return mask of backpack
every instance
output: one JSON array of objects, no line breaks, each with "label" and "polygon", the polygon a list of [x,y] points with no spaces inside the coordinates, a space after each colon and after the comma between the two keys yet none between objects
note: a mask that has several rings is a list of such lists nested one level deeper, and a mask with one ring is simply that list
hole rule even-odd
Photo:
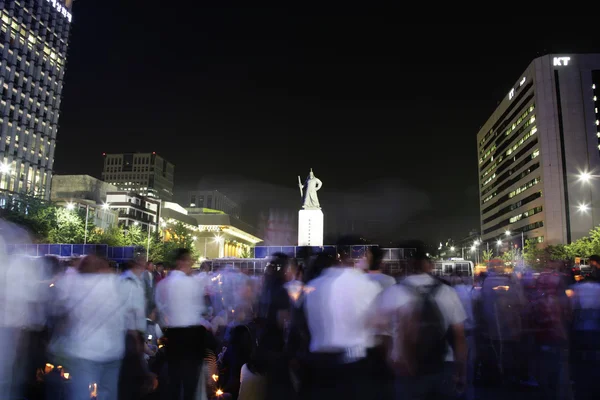
[{"label": "backpack", "polygon": [[425,286],[413,286],[404,282],[400,283],[416,297],[416,301],[411,303],[409,312],[400,308],[399,313],[399,319],[396,325],[396,343],[400,352],[400,359],[396,361],[395,369],[402,375],[422,376],[442,371],[448,347],[448,333],[442,313],[435,299],[436,292],[444,285],[437,279],[434,284]]}]

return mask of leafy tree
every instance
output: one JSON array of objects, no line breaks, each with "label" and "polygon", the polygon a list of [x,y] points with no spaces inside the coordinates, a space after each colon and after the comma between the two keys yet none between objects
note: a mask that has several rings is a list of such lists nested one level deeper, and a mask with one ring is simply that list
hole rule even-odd
[{"label": "leafy tree", "polygon": [[493,258],[493,249],[489,249],[491,250],[484,250],[482,254],[483,256],[483,261],[487,263],[489,261]]},{"label": "leafy tree", "polygon": [[111,246],[118,247],[127,245],[127,243],[123,229],[119,226],[113,226],[106,229],[99,234],[97,241],[97,243],[104,244]]},{"label": "leafy tree", "polygon": [[48,240],[52,243],[83,243],[84,237],[84,223],[79,214],[61,207],[56,207],[54,210],[54,219],[52,227],[48,233]]},{"label": "leafy tree", "polygon": [[131,225],[127,227],[125,234],[125,246],[140,246],[145,248],[147,245],[147,233],[141,229],[140,225]]}]

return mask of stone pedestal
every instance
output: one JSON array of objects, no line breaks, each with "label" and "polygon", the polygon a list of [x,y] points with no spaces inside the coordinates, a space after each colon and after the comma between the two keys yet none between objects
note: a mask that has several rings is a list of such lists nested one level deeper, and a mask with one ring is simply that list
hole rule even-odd
[{"label": "stone pedestal", "polygon": [[299,211],[298,228],[298,246],[323,246],[324,224],[324,216],[321,209],[304,209]]}]

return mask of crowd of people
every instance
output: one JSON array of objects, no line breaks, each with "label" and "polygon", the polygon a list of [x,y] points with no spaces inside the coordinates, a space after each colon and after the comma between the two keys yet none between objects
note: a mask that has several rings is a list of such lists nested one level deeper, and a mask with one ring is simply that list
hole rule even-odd
[{"label": "crowd of people", "polygon": [[298,261],[283,254],[274,254],[261,277],[249,276],[229,266],[212,272],[207,264],[193,270],[194,262],[188,249],[177,249],[174,266],[155,263],[140,255],[118,271],[105,259],[91,255],[70,260],[66,266],[52,256],[40,259],[3,256],[6,264],[2,274],[1,315],[0,399],[101,399],[332,399],[481,399],[480,386],[532,387],[544,399],[597,399],[600,394],[595,378],[600,377],[600,257],[591,257],[592,275],[575,285],[568,268],[550,263],[547,272],[514,274],[492,268],[480,277],[455,271],[446,276],[433,276],[431,260],[418,250],[400,278],[385,275],[381,249],[373,245],[359,263],[351,257],[351,239],[341,239],[336,257],[322,253]]}]

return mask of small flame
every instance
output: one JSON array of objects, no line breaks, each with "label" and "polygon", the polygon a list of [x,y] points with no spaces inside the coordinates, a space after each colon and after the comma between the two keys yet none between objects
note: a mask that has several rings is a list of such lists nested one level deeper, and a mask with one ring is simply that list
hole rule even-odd
[{"label": "small flame", "polygon": [[220,389],[219,388],[216,392],[216,396],[221,396],[223,395],[223,391]]},{"label": "small flame", "polygon": [[63,375],[64,379],[69,380],[70,376],[70,374],[68,372],[64,372]]},{"label": "small flame", "polygon": [[45,373],[47,374],[51,372],[54,368],[54,365],[49,363],[46,363],[44,370]]},{"label": "small flame", "polygon": [[215,382],[218,381],[218,375],[214,374],[213,373],[212,378]]},{"label": "small flame", "polygon": [[574,296],[575,292],[571,289],[569,289],[565,290],[565,292],[566,296],[570,298]]}]

